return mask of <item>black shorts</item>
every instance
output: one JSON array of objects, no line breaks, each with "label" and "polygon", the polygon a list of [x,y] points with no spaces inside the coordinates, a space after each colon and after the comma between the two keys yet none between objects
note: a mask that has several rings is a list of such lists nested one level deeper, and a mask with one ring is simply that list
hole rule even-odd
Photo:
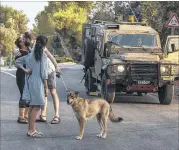
[{"label": "black shorts", "polygon": [[56,88],[56,72],[54,71],[52,72],[48,75],[48,81],[47,79],[48,87],[50,89]]}]

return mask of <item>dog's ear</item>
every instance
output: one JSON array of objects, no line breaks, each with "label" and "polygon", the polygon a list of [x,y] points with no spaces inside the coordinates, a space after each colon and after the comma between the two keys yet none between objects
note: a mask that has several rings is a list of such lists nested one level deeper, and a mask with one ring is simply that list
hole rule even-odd
[{"label": "dog's ear", "polygon": [[75,91],[75,96],[78,97],[79,97],[79,92],[77,91]]}]

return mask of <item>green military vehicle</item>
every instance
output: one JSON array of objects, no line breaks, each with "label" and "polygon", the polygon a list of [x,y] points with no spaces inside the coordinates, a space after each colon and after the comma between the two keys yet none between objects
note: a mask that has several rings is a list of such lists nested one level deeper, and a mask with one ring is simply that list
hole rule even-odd
[{"label": "green military vehicle", "polygon": [[82,43],[82,63],[84,66],[84,76],[85,82],[84,84],[88,95],[96,95],[100,94],[102,98],[106,99],[109,103],[113,103],[116,93],[124,92],[127,94],[135,92],[140,96],[144,94],[151,93],[158,93],[159,100],[161,104],[170,104],[173,98],[174,94],[174,83],[178,80],[179,74],[179,65],[178,61],[179,49],[179,36],[168,36],[166,44],[162,50],[161,46],[159,34],[152,28],[144,23],[136,23],[122,22],[118,24],[113,23],[109,23],[102,21],[96,20],[91,24],[83,24]]}]

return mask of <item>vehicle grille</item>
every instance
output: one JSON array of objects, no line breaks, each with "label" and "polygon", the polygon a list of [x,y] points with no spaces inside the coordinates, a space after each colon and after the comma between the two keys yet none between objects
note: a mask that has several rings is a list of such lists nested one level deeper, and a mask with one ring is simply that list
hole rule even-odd
[{"label": "vehicle grille", "polygon": [[130,64],[130,73],[132,80],[146,80],[151,81],[157,79],[158,79],[158,64],[151,64],[140,63],[136,64]]}]

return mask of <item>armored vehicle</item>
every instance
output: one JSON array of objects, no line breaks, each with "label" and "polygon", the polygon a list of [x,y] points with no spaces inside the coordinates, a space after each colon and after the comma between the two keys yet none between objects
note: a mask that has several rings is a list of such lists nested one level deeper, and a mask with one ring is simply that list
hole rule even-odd
[{"label": "armored vehicle", "polygon": [[161,104],[170,104],[173,98],[174,94],[174,86],[175,82],[179,80],[179,36],[168,36],[167,41],[164,47],[162,49],[159,34],[154,29],[144,23],[126,22],[122,22],[118,24],[113,23],[109,23],[102,21],[97,20],[92,23],[83,25],[82,42],[82,63],[84,66],[84,77],[85,81],[84,85],[86,89],[87,94],[92,95],[101,95],[102,98],[106,99],[109,103],[113,103],[116,94],[123,92],[127,94],[135,92],[140,96],[144,94],[151,93],[158,93],[158,97]]}]

